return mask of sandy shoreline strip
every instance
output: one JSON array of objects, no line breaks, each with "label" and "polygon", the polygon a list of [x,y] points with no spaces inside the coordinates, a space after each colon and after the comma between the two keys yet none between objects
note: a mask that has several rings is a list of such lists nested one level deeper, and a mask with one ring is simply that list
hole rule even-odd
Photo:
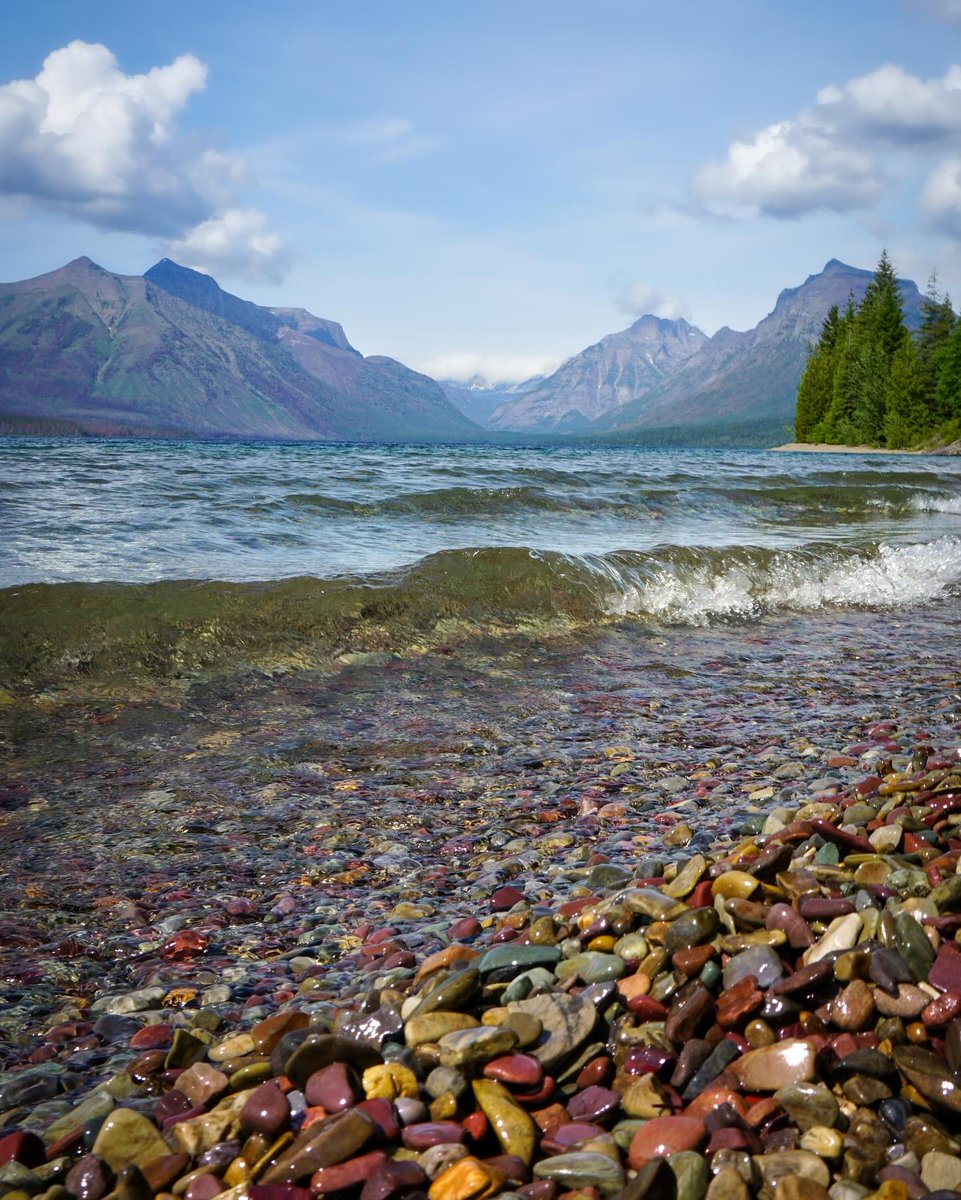
[{"label": "sandy shoreline strip", "polygon": [[800,443],[793,442],[770,448],[772,451],[787,452],[858,454],[915,455],[925,452],[914,450],[895,450],[866,446],[854,446],[819,443]]}]

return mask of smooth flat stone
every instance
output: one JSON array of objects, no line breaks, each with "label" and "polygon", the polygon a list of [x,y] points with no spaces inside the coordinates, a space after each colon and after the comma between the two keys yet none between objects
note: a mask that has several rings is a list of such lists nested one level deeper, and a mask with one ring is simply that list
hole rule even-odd
[{"label": "smooth flat stone", "polygon": [[[857,1031],[865,1029],[869,1026],[875,1010],[875,1001],[874,992],[863,980],[854,979],[835,998],[831,1004],[831,1022],[839,1028],[846,1031]],[[879,993],[878,999],[885,994]]]},{"label": "smooth flat stone", "polygon": [[849,949],[856,944],[862,925],[862,917],[856,912],[834,918],[822,938],[804,953],[803,960],[806,965],[816,963],[834,953]]},{"label": "smooth flat stone", "polygon": [[931,1150],[922,1157],[920,1177],[930,1191],[948,1190],[953,1191],[961,1191],[961,1159],[936,1150]]},{"label": "smooth flat stone", "polygon": [[450,1012],[436,1012],[410,1018],[404,1026],[404,1037],[407,1045],[412,1048],[425,1043],[437,1043],[446,1035],[457,1030],[476,1028],[479,1024],[476,1018],[464,1013]]},{"label": "smooth flat stone", "polygon": [[772,1045],[749,1051],[733,1062],[728,1069],[733,1072],[743,1088],[748,1091],[776,1091],[791,1084],[812,1082],[815,1076],[815,1050],[811,1043],[802,1039],[787,1039]]},{"label": "smooth flat stone", "polygon": [[720,927],[720,918],[717,910],[712,907],[688,910],[671,922],[664,939],[664,947],[669,953],[701,944],[713,937]]},{"label": "smooth flat stone", "polygon": [[776,1092],[775,1099],[803,1133],[814,1127],[824,1127],[833,1128],[838,1121],[840,1111],[837,1098],[824,1083],[791,1083]]},{"label": "smooth flat stone", "polygon": [[477,1079],[472,1084],[475,1099],[489,1121],[505,1153],[516,1155],[529,1167],[532,1162],[537,1140],[537,1129],[533,1120],[528,1113],[517,1104],[505,1086],[495,1080]]},{"label": "smooth flat stone", "polygon": [[437,1044],[440,1050],[441,1065],[456,1068],[486,1062],[510,1052],[518,1043],[517,1034],[506,1025],[480,1027],[456,1030],[444,1035]]},{"label": "smooth flat stone", "polygon": [[698,1149],[707,1139],[707,1127],[701,1118],[680,1115],[655,1117],[635,1133],[631,1141],[628,1156],[630,1166],[636,1170],[654,1158],[665,1157],[681,1151]]},{"label": "smooth flat stone", "polygon": [[154,1159],[170,1153],[170,1148],[155,1125],[142,1114],[128,1108],[117,1108],[109,1115],[102,1125],[92,1148],[92,1153],[103,1159],[116,1172],[128,1164],[141,1166]]},{"label": "smooth flat stone", "polygon": [[668,1158],[668,1164],[675,1176],[677,1200],[703,1200],[706,1192],[710,1175],[706,1159],[700,1153],[686,1150],[671,1154]]},{"label": "smooth flat stone", "polygon": [[547,994],[513,1002],[508,1005],[508,1012],[518,1012],[530,1014],[541,1022],[546,1039],[534,1046],[529,1047],[529,1052],[540,1061],[545,1070],[549,1071],[571,1055],[590,1037],[597,1019],[597,1012],[593,1005],[584,1002],[576,997],[564,994]]},{"label": "smooth flat stone", "polygon": [[249,1095],[239,1115],[239,1121],[241,1128],[249,1132],[257,1132],[272,1137],[277,1135],[286,1124],[290,1115],[290,1102],[275,1081],[268,1081],[255,1088]]},{"label": "smooth flat stone", "polygon": [[[444,1170],[431,1183],[428,1193],[429,1200],[485,1200],[501,1191],[506,1181],[504,1174],[488,1164],[469,1155],[459,1159]],[[381,1200],[383,1193],[367,1194],[367,1186],[361,1193],[361,1200]],[[391,1197],[398,1192],[390,1192]],[[397,1167],[401,1164],[390,1164]]]},{"label": "smooth flat stone", "polygon": [[264,1172],[260,1180],[266,1184],[294,1184],[317,1171],[354,1157],[376,1132],[377,1126],[372,1118],[358,1109],[353,1109],[309,1127],[301,1133],[273,1165]]},{"label": "smooth flat stone", "polygon": [[926,1099],[955,1113],[961,1113],[961,1081],[939,1057],[930,1051],[914,1046],[898,1046],[892,1052],[892,1057],[897,1068]]},{"label": "smooth flat stone", "polygon": [[533,1172],[536,1177],[554,1181],[568,1191],[594,1186],[606,1196],[618,1195],[624,1187],[625,1181],[623,1169],[618,1162],[606,1154],[588,1151],[577,1151],[567,1154],[554,1155],[535,1164]]},{"label": "smooth flat stone", "polygon": [[731,988],[749,975],[754,977],[759,988],[766,990],[785,976],[784,968],[781,960],[776,951],[770,946],[753,946],[733,956],[728,962],[723,971],[723,984],[725,989]]},{"label": "smooth flat stone", "polygon": [[476,966],[482,976],[498,971],[514,970],[518,973],[536,966],[553,967],[561,958],[560,948],[554,945],[517,945],[510,942],[490,949],[477,961]]}]

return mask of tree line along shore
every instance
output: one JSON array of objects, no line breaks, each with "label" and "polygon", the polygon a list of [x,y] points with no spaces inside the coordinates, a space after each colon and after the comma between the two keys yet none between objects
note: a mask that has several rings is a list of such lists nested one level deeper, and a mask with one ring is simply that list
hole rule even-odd
[{"label": "tree line along shore", "polygon": [[936,448],[961,440],[961,322],[947,294],[941,295],[936,276],[932,276],[922,302],[922,321],[914,333],[907,327],[896,273],[885,250],[860,305],[851,297],[843,311],[835,304],[828,313],[799,384],[795,423],[796,443],[821,443],[828,447],[857,446],[895,450]]}]

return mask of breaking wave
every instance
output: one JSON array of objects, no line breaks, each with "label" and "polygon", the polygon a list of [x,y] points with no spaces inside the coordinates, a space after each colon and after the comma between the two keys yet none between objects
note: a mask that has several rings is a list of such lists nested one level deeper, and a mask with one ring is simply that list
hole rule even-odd
[{"label": "breaking wave", "polygon": [[152,676],[176,674],[227,662],[319,664],[353,651],[400,652],[482,635],[575,633],[611,620],[634,620],[641,626],[698,625],[753,618],[778,611],[811,612],[826,608],[901,609],[933,601],[961,592],[961,538],[943,537],[927,542],[854,548],[816,543],[788,550],[749,546],[728,549],[663,545],[650,551],[579,555],[507,547],[442,551],[390,572],[321,579],[302,577],[258,583],[167,581],[144,584],[96,583],[29,584],[0,591],[0,683],[36,685],[57,677],[121,672]]}]

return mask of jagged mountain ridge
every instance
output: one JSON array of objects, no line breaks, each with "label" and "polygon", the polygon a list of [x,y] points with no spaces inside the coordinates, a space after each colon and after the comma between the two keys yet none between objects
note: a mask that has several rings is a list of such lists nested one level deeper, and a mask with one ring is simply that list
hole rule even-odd
[{"label": "jagged mountain ridge", "polygon": [[225,436],[337,440],[443,438],[467,436],[477,428],[450,403],[437,383],[391,359],[359,355],[339,325],[298,309],[267,309],[224,292],[210,277],[163,259],[143,276],[116,276],[84,257],[44,276],[0,286],[0,423],[5,431],[76,432],[116,435]]},{"label": "jagged mountain ridge", "polygon": [[671,375],[707,341],[707,335],[683,319],[671,320],[647,314],[627,329],[607,336],[565,362],[550,376],[508,400],[490,416],[488,423],[492,429],[548,432],[579,432],[588,428],[593,421],[638,399]]},{"label": "jagged mountain ridge", "polygon": [[[726,422],[793,423],[797,389],[811,343],[816,342],[825,316],[833,303],[843,308],[851,294],[859,302],[874,274],[831,259],[822,271],[809,277],[799,287],[782,290],[773,309],[754,329],[742,332],[723,327],[664,380],[637,399],[601,417],[591,428],[596,432],[643,432],[669,427],[717,426]],[[921,295],[914,281],[899,280],[907,325],[917,327],[921,314]]]}]

